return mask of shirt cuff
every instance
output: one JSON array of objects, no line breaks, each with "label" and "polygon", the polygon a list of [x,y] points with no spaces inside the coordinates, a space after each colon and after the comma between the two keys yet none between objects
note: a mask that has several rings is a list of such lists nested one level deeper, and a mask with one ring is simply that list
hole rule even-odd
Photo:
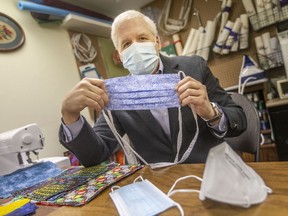
[{"label": "shirt cuff", "polygon": [[82,116],[80,114],[80,118],[75,122],[71,124],[64,124],[63,120],[60,120],[63,122],[61,122],[63,129],[65,137],[65,141],[68,142],[72,141],[75,137],[77,137],[81,130],[84,124],[84,120]]},{"label": "shirt cuff", "polygon": [[218,125],[213,125],[213,126],[208,123],[207,122],[208,127],[210,127],[215,135],[220,138],[223,138],[224,137],[226,133],[228,128],[228,124],[227,119],[224,113],[220,107],[218,106],[220,113],[221,111],[222,116]]}]

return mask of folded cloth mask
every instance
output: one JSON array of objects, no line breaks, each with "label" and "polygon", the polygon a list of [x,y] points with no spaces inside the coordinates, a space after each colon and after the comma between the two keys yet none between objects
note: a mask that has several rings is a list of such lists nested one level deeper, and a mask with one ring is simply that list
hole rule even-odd
[{"label": "folded cloth mask", "polygon": [[[184,162],[190,154],[195,144],[199,133],[199,129],[197,119],[197,115],[193,107],[191,105],[191,110],[193,114],[195,121],[196,132],[189,146],[180,159],[179,154],[182,143],[182,119],[181,108],[179,102],[179,98],[176,91],[176,86],[180,80],[181,75],[185,77],[185,73],[180,70],[178,74],[142,75],[129,76],[104,80],[109,96],[109,103],[106,108],[107,114],[103,111],[103,115],[107,123],[124,151],[128,164],[137,164],[139,159],[146,165],[150,165],[151,168],[160,168]],[[173,107],[178,107],[179,130],[177,142],[177,153],[173,162],[161,162],[152,164],[148,164],[134,149],[130,144],[120,136],[115,127],[111,110],[144,110],[151,109],[170,108]]]},{"label": "folded cloth mask", "polygon": [[142,75],[128,76],[108,79],[104,81],[109,97],[109,102],[106,108],[108,110],[139,110],[161,108],[180,107],[179,100],[176,90],[176,86],[180,80],[180,76],[177,74],[163,74],[159,75]]},{"label": "folded cloth mask", "polygon": [[160,190],[147,179],[144,180],[141,175],[135,179],[133,183],[122,187],[114,186],[110,189],[113,190],[109,194],[113,201],[117,209],[120,216],[151,216],[160,214],[168,209],[173,207],[177,207],[180,211],[180,215],[184,215],[183,209],[179,204],[175,202],[164,193]]},{"label": "folded cloth mask", "polygon": [[[249,207],[254,204],[258,204],[262,202],[266,199],[268,193],[272,193],[271,189],[267,187],[261,177],[239,157],[235,151],[224,141],[222,144],[210,149],[207,159],[204,172],[203,179],[193,175],[180,178],[175,182],[168,193],[168,197],[178,192],[199,192],[199,200],[204,200],[207,198],[224,203],[245,207]],[[200,190],[182,189],[174,189],[178,182],[188,178],[195,178],[202,181]]]}]

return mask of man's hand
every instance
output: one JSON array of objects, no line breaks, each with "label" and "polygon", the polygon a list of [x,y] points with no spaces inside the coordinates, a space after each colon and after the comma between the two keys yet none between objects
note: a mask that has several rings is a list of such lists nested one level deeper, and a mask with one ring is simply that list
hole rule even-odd
[{"label": "man's hand", "polygon": [[96,110],[96,113],[100,113],[108,103],[108,97],[104,83],[104,81],[99,79],[84,78],[67,94],[62,104],[62,110],[61,108],[62,116],[63,120],[65,124],[71,124],[78,120],[80,116],[80,112],[86,107],[92,108]]},{"label": "man's hand", "polygon": [[215,114],[215,112],[212,107],[209,100],[206,88],[206,86],[189,76],[187,76],[179,82],[176,88],[177,91],[179,96],[180,102],[181,105],[184,106],[188,105],[189,106],[193,105],[197,114],[201,117],[205,119],[209,119],[213,117]]}]

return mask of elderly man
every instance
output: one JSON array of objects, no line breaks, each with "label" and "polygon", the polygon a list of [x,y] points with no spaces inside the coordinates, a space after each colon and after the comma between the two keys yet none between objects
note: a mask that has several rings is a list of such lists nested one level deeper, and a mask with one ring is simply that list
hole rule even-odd
[{"label": "elderly man", "polygon": [[[156,26],[152,20],[138,11],[129,10],[116,17],[112,25],[111,38],[119,54],[124,67],[128,69],[132,76],[147,74],[156,74],[158,75],[183,72],[187,75],[176,85],[176,89],[182,109],[174,108],[143,110],[115,110],[111,112],[114,126],[120,136],[127,135],[133,148],[146,163],[175,162],[175,157],[183,158],[186,153],[185,160],[180,163],[201,163],[205,162],[209,149],[223,142],[224,137],[238,136],[246,129],[246,117],[241,108],[235,104],[227,93],[220,86],[218,81],[213,75],[204,60],[200,56],[185,57],[187,56],[166,57],[159,54],[161,46]],[[106,160],[120,148],[119,143],[104,117],[103,112],[109,101],[109,97],[103,80],[84,78],[66,96],[62,105],[62,122],[59,133],[60,141],[65,147],[75,154],[84,166],[96,165]],[[99,116],[93,127],[89,125],[80,112],[86,107],[95,109]],[[178,111],[182,114],[183,121],[179,126]],[[177,138],[180,129],[183,138],[180,144]],[[197,120],[193,117],[192,106],[195,111]],[[200,132],[193,142],[198,127]]]}]

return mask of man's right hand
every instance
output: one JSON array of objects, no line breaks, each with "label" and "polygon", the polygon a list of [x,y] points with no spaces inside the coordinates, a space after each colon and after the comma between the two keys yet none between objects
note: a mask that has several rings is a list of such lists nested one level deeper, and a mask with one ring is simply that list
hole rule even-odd
[{"label": "man's right hand", "polygon": [[108,103],[108,97],[106,89],[103,80],[97,79],[88,78],[84,78],[67,94],[63,101],[61,110],[63,122],[66,124],[71,124],[75,122],[79,119],[81,111],[86,107],[94,109],[96,113],[100,113]]}]

